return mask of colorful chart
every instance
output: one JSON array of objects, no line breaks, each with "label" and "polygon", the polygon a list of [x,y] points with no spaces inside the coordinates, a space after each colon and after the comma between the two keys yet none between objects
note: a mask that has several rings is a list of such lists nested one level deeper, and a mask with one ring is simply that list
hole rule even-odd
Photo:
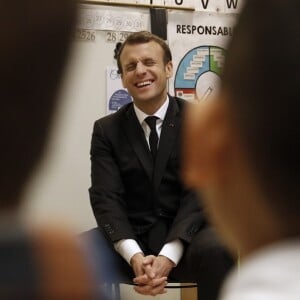
[{"label": "colorful chart", "polygon": [[196,100],[203,101],[216,94],[218,90],[220,82],[220,75],[222,71],[225,54],[225,50],[222,48],[214,46],[201,46],[193,49],[186,53],[179,64],[176,72],[174,84],[175,95],[186,100],[191,101]]}]

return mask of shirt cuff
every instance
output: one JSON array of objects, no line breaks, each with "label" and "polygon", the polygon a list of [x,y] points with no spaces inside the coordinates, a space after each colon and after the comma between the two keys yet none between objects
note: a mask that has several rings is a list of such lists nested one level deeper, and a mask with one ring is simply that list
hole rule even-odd
[{"label": "shirt cuff", "polygon": [[138,253],[143,253],[143,252],[135,240],[131,239],[123,239],[116,242],[114,243],[114,247],[115,249],[128,263],[130,266],[130,261],[133,256]]},{"label": "shirt cuff", "polygon": [[183,254],[184,250],[184,246],[182,242],[178,239],[176,239],[164,245],[159,254],[164,256],[171,260],[175,265],[176,266],[179,262]]}]

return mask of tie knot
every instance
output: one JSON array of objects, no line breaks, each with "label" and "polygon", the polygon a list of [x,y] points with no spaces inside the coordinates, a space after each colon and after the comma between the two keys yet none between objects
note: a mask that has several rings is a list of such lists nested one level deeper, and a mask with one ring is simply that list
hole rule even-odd
[{"label": "tie knot", "polygon": [[159,118],[155,116],[149,116],[145,118],[145,121],[149,126],[152,131],[153,129],[156,130],[156,120]]}]

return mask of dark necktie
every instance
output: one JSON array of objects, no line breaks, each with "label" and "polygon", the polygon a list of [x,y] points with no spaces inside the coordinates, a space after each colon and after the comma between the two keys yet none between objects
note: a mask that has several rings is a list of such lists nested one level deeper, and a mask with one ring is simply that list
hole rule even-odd
[{"label": "dark necktie", "polygon": [[149,139],[150,150],[153,158],[154,161],[156,156],[157,151],[158,141],[158,135],[156,129],[156,120],[159,119],[155,116],[150,116],[146,118],[145,117],[145,121],[149,126],[151,130],[150,132]]}]

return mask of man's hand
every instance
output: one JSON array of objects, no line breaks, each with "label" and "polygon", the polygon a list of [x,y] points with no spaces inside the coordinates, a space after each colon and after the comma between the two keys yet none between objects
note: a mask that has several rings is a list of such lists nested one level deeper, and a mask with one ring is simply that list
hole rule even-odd
[{"label": "man's hand", "polygon": [[137,285],[134,289],[139,293],[145,295],[150,295],[154,296],[158,294],[162,294],[166,292],[165,287],[167,283],[167,277],[174,266],[174,263],[165,256],[156,256],[151,255],[143,258],[143,266],[144,274],[135,278],[134,277],[134,281]]},{"label": "man's hand", "polygon": [[175,266],[173,262],[168,258],[166,256],[158,255],[157,257],[153,256],[149,256],[145,257],[143,261],[145,273],[150,277],[159,278],[164,277],[168,277],[169,274],[174,266]]},{"label": "man's hand", "polygon": [[133,269],[135,276],[137,277],[141,276],[145,274],[144,267],[144,263],[143,265],[144,260],[144,256],[143,253],[135,253],[137,254],[133,255],[130,261],[130,263]]},{"label": "man's hand", "polygon": [[[160,277],[162,278],[157,278],[151,279],[145,284],[138,283],[139,284],[135,286],[134,289],[137,293],[144,295],[148,295],[155,296],[159,294],[163,294],[166,293],[165,287],[167,284],[167,277]],[[143,279],[138,277],[134,279],[135,284],[138,281],[143,281]]]}]

